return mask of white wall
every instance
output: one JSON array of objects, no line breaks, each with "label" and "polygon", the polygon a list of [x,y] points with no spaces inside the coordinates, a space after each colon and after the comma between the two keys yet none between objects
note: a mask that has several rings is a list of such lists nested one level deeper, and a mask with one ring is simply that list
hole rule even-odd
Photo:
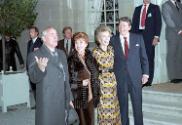
[{"label": "white wall", "polygon": [[[74,32],[78,31],[82,31],[89,32],[88,23],[88,19],[90,19],[88,14],[89,0],[39,0],[39,2],[37,6],[37,10],[39,14],[36,21],[35,25],[37,25],[41,32],[45,27],[50,26],[54,26],[58,31],[61,37],[62,37],[62,28],[67,25],[68,25],[72,27]],[[155,70],[154,83],[159,83],[168,81],[167,71],[166,64],[166,47],[165,32],[164,27],[165,29],[165,24],[163,21],[163,25],[160,40],[160,44],[156,47]],[[141,4],[143,0],[119,0],[119,5],[120,17],[124,16],[128,16],[131,18],[133,14],[134,8],[134,7],[139,5]],[[28,31],[22,32],[22,36],[19,40],[20,47],[24,58],[26,57],[26,44],[29,38],[28,33]],[[151,0],[153,4],[158,4],[160,7],[163,1],[164,0]]]},{"label": "white wall", "polygon": [[[35,22],[35,26],[36,26],[39,28],[40,34],[41,35],[42,30],[49,26],[51,26],[55,27],[58,31],[60,39],[64,38],[63,37],[62,34],[62,30],[64,26],[70,26],[73,28],[73,32],[80,31],[86,31],[86,24],[87,20],[85,18],[86,13],[85,12],[85,8],[86,8],[85,4],[85,0],[39,0],[36,9],[37,7],[38,16]],[[18,39],[19,43],[22,53],[25,61],[26,58],[26,49],[27,43],[29,39],[28,30],[25,30],[22,34],[20,38]]]}]

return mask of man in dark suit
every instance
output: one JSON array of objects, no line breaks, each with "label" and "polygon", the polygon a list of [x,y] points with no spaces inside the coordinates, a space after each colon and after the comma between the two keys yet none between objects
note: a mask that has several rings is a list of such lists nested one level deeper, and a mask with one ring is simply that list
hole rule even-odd
[{"label": "man in dark suit", "polygon": [[[20,68],[23,69],[24,67],[24,62],[19,46],[18,42],[16,41],[17,40],[12,38],[10,33],[6,33],[5,36],[5,62],[4,66],[5,64],[5,68],[4,70],[7,71],[11,70],[16,71],[17,71],[16,60],[15,55],[16,53],[20,66]],[[3,55],[4,57],[3,52],[2,39],[0,42],[0,57],[1,61],[0,59],[1,64],[0,62],[1,65],[0,70],[3,70]]]},{"label": "man in dark suit", "polygon": [[28,42],[27,47],[27,54],[29,54],[29,53],[34,51],[38,49],[42,46],[42,42],[43,43],[41,39],[38,35],[39,35],[39,31],[37,27],[33,26],[29,29],[30,39]]},{"label": "man in dark suit", "polygon": [[58,42],[57,48],[63,50],[66,54],[67,58],[69,56],[73,49],[73,45],[72,34],[72,28],[68,26],[64,27],[62,32],[64,36],[64,39],[63,39],[59,41]]},{"label": "man in dark suit", "polygon": [[[30,40],[28,41],[27,48],[27,58],[28,56],[31,52],[32,52],[37,50],[41,47],[43,43],[41,39],[38,35],[39,35],[39,31],[37,27],[33,26],[32,27],[31,26],[29,30]],[[36,101],[36,85],[30,81],[31,88],[35,99]],[[28,67],[27,65],[27,69],[28,71]],[[34,108],[33,106],[32,108]]]},{"label": "man in dark suit", "polygon": [[121,17],[119,21],[119,30],[120,34],[116,35],[111,38],[111,45],[113,46],[115,59],[114,62],[114,71],[116,76],[118,93],[118,97],[120,105],[120,109],[122,122],[122,125],[129,125],[128,110],[128,92],[130,95],[133,108],[134,121],[135,125],[143,125],[142,103],[142,84],[144,84],[148,81],[149,73],[148,61],[147,57],[144,43],[142,35],[131,33],[129,33],[129,32],[131,28],[131,20],[127,17]]},{"label": "man in dark suit", "polygon": [[155,54],[155,46],[159,43],[159,39],[161,31],[162,23],[161,19],[161,15],[160,10],[158,5],[153,5],[155,4],[150,3],[150,0],[143,0],[143,5],[136,7],[133,16],[132,23],[132,27],[131,31],[135,33],[138,33],[143,35],[144,43],[145,43],[146,51],[148,57],[149,67],[149,71],[150,75],[149,76],[149,80],[147,84],[144,85],[146,86],[151,86],[153,80],[154,72],[154,64],[155,58],[154,60]]}]

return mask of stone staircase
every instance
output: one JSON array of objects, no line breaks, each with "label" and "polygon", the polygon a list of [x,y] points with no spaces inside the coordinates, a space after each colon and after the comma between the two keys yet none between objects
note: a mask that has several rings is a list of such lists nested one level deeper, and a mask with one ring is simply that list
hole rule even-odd
[{"label": "stone staircase", "polygon": [[[181,93],[163,92],[148,89],[144,89],[143,92],[143,111],[144,121],[144,125],[182,125],[182,90]],[[134,125],[133,120],[133,116],[132,112],[131,103],[129,104],[130,120],[130,125]]]}]

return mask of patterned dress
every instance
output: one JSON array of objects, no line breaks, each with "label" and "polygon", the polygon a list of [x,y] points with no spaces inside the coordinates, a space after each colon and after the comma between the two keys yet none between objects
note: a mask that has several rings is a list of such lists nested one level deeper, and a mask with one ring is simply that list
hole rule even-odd
[{"label": "patterned dress", "polygon": [[102,49],[98,47],[93,50],[93,55],[97,62],[99,69],[99,73],[100,89],[101,93],[100,98],[100,102],[98,106],[98,121],[99,125],[121,125],[120,109],[117,94],[117,85],[115,76],[113,72],[114,56],[113,50],[111,46],[108,46],[108,47],[107,51],[103,51]]}]

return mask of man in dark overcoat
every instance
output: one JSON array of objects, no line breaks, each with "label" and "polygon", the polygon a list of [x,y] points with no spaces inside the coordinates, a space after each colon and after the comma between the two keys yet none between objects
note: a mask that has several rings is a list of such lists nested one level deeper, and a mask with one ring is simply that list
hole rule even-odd
[{"label": "man in dark overcoat", "polygon": [[[33,83],[36,83],[36,114],[35,125],[65,125],[65,103],[73,105],[72,104],[71,99],[72,101],[72,96],[69,84],[68,72],[67,67],[67,61],[65,53],[63,51],[56,49],[58,38],[57,32],[54,28],[50,27],[49,27],[43,31],[42,40],[43,38],[43,44],[41,48],[36,51],[35,51],[29,55],[28,60],[28,68],[29,68],[28,72],[30,79]],[[66,96],[67,100],[64,100]]]}]

